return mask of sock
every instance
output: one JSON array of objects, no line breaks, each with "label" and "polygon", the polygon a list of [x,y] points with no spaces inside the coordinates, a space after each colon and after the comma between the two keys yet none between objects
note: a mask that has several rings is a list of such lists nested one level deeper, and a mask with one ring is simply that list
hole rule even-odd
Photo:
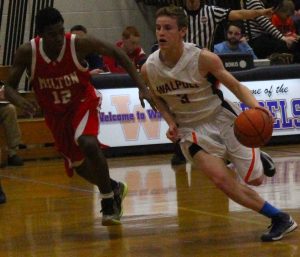
[{"label": "sock", "polygon": [[270,204],[266,201],[265,202],[262,208],[259,212],[260,213],[269,218],[271,218],[278,214],[281,211]]},{"label": "sock", "polygon": [[113,198],[114,196],[114,194],[112,190],[110,193],[104,193],[106,194],[100,193],[100,197],[103,199]]}]

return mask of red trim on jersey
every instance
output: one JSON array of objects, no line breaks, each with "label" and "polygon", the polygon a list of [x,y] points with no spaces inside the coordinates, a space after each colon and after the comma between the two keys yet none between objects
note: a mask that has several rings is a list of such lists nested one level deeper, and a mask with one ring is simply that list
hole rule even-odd
[{"label": "red trim on jersey", "polygon": [[245,177],[244,181],[247,183],[253,171],[256,157],[255,154],[255,150],[256,149],[252,148],[252,160],[246,176]]},{"label": "red trim on jersey", "polygon": [[192,132],[192,135],[193,143],[197,144],[198,143],[197,138],[196,132]]}]

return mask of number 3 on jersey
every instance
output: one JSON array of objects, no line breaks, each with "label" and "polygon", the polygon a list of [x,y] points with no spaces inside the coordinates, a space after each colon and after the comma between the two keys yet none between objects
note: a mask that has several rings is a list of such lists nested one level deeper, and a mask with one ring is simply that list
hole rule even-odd
[{"label": "number 3 on jersey", "polygon": [[190,101],[187,94],[178,94],[177,96],[179,97],[182,104],[190,103]]},{"label": "number 3 on jersey", "polygon": [[71,98],[71,91],[69,90],[64,90],[60,91],[52,91],[52,92],[54,99],[54,104],[65,104],[69,102]]}]

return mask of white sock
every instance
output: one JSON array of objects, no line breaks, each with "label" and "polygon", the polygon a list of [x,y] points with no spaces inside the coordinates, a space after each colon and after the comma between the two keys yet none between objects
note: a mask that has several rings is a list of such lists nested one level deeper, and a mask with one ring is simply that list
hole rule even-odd
[{"label": "white sock", "polygon": [[112,190],[110,193],[108,193],[104,194],[100,193],[100,197],[103,199],[113,198],[114,196],[114,194]]}]

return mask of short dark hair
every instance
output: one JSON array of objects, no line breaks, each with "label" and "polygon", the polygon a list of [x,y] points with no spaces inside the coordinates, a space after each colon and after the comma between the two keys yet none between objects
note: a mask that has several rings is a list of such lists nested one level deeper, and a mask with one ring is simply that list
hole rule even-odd
[{"label": "short dark hair", "polygon": [[159,9],[158,10],[156,13],[156,18],[160,17],[161,16],[166,16],[177,19],[177,24],[179,29],[183,28],[188,26],[188,20],[187,16],[184,11],[183,8],[172,5],[171,6],[163,7]]},{"label": "short dark hair", "polygon": [[84,31],[82,32],[87,33],[87,31],[86,27],[85,27],[82,25],[74,25],[70,30],[70,32],[77,31]]},{"label": "short dark hair", "polygon": [[230,26],[233,26],[238,27],[241,31],[243,34],[244,30],[243,22],[239,21],[230,21],[227,23],[226,30],[227,32]]},{"label": "short dark hair", "polygon": [[61,22],[64,23],[64,20],[60,12],[56,9],[52,7],[47,7],[43,9],[42,9],[37,13],[36,18],[35,24],[36,26],[36,30],[37,34],[40,34],[44,32],[45,27],[52,25],[54,25]]}]

